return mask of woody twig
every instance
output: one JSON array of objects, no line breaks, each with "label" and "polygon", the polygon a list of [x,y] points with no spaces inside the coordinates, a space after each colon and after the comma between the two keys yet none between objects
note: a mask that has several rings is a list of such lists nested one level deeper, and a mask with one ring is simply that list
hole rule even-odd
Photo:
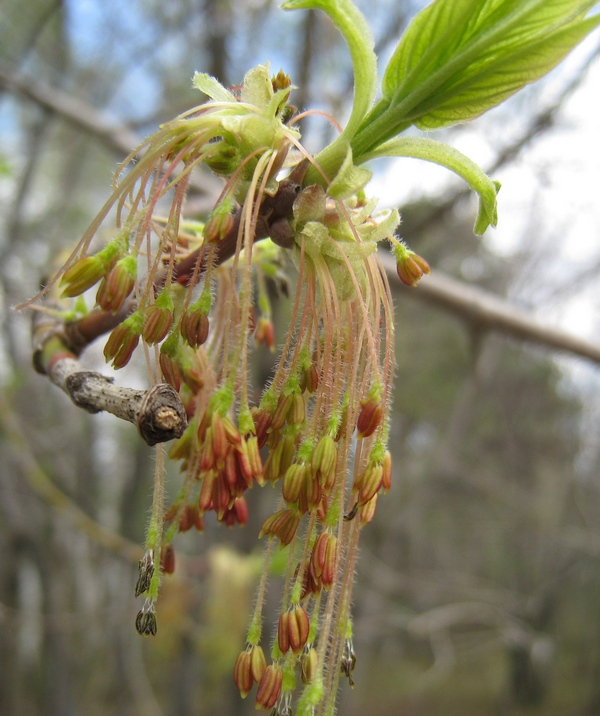
[{"label": "woody twig", "polygon": [[137,390],[116,385],[112,379],[97,372],[86,370],[78,358],[78,349],[71,344],[61,315],[35,311],[33,321],[34,368],[40,373],[44,374],[70,397],[74,404],[91,413],[105,411],[134,424],[147,444],[152,445],[180,437],[187,426],[186,413],[177,393],[169,384],[159,383],[147,390]]}]

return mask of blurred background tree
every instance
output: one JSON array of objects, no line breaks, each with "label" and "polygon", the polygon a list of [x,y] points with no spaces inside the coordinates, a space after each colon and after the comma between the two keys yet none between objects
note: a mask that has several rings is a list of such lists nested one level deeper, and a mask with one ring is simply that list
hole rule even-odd
[{"label": "blurred background tree", "polygon": [[[116,163],[156,125],[198,102],[189,78],[199,69],[235,86],[249,67],[269,59],[275,72],[281,66],[299,87],[292,99],[302,109],[317,106],[343,119],[351,96],[351,68],[340,38],[323,14],[285,14],[270,0],[228,1],[4,0],[0,8],[0,288],[3,307],[0,346],[0,714],[104,714],[174,716],[252,713],[255,705],[239,700],[230,669],[242,641],[260,561],[255,539],[272,495],[252,491],[252,520],[243,530],[229,531],[209,523],[204,534],[180,539],[176,574],[166,579],[159,603],[161,630],[156,640],[141,639],[133,629],[135,572],[149,504],[153,454],[131,429],[108,416],[83,414],[30,368],[29,317],[9,309],[32,295],[64,251],[73,246],[105,198]],[[398,365],[393,428],[394,484],[364,536],[356,594],[356,688],[342,691],[340,713],[462,714],[595,714],[600,712],[600,599],[599,380],[595,365],[513,341],[441,300],[429,306],[427,290],[412,292],[397,286]],[[472,237],[473,205],[436,174],[412,173],[412,164],[391,163],[381,172],[381,195],[403,213],[403,236],[435,269],[511,300],[510,304],[598,339],[597,214],[586,192],[592,179],[582,169],[600,150],[586,143],[596,50],[589,41],[566,66],[479,122],[444,133],[506,184],[500,196],[500,230],[480,240]],[[373,30],[379,55],[386,58],[420,1],[361,3]],[[208,175],[189,200],[188,210],[199,213],[209,205],[219,183]],[[313,120],[302,130],[318,148],[333,130],[323,120]],[[85,353],[89,367],[108,373],[99,350]],[[126,370],[129,384],[140,384],[142,373],[133,365]],[[285,329],[286,305],[280,303],[279,337]],[[168,479],[174,492],[179,478],[174,470]]]}]

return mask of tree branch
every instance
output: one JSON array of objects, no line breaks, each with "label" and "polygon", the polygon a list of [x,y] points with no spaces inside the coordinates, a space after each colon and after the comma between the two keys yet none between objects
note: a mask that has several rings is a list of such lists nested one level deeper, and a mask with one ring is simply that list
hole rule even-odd
[{"label": "tree branch", "polygon": [[5,88],[23,95],[45,108],[60,115],[87,132],[95,135],[120,155],[128,155],[132,148],[140,143],[139,137],[127,127],[110,119],[86,103],[57,88],[39,80],[26,77],[4,65],[0,65],[0,84]]},{"label": "tree branch", "polygon": [[[4,64],[0,64],[0,87],[21,94],[46,109],[61,116],[81,129],[101,140],[119,156],[126,156],[141,143],[141,138],[127,126],[113,120],[86,102],[42,81],[28,77]],[[218,195],[222,188],[220,182],[212,175],[206,172],[199,178],[195,177],[191,178],[189,186],[196,194],[207,195]],[[203,202],[195,208],[203,210],[210,208]]]},{"label": "tree branch", "polygon": [[543,324],[529,313],[490,293],[481,289],[456,280],[437,272],[423,278],[416,289],[406,287],[398,280],[394,259],[390,256],[381,256],[382,263],[389,278],[406,296],[433,304],[447,311],[454,313],[469,323],[473,328],[499,331],[507,335],[554,349],[571,353],[600,364],[600,344],[576,336],[562,329]]},{"label": "tree branch", "polygon": [[143,551],[138,545],[131,542],[121,535],[110,531],[89,516],[61,490],[55,485],[34,457],[26,435],[10,405],[0,394],[0,425],[15,459],[28,483],[41,499],[55,509],[70,518],[75,527],[95,543],[133,563],[138,563]]},{"label": "tree branch", "polygon": [[42,374],[48,375],[49,379],[69,396],[74,404],[92,413],[105,411],[134,424],[147,444],[152,445],[181,437],[188,424],[185,409],[176,391],[169,385],[164,383],[158,384],[145,391],[121,387],[114,384],[113,380],[97,372],[86,370],[69,347],[64,331],[64,324],[61,318],[44,312],[36,311],[33,318],[33,361],[35,369]]}]

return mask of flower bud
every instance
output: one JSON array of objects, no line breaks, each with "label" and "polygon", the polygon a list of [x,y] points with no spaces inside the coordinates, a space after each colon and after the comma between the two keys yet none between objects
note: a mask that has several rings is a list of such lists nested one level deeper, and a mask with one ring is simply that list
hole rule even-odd
[{"label": "flower bud", "polygon": [[252,475],[257,482],[261,485],[264,485],[263,472],[263,466],[258,443],[258,437],[251,435],[246,440],[248,459]]},{"label": "flower bud", "polygon": [[213,488],[217,479],[217,474],[216,470],[210,470],[204,474],[198,503],[201,511],[206,512],[212,509],[217,509],[217,507],[213,505]]},{"label": "flower bud", "polygon": [[222,522],[238,494],[233,493],[226,481],[222,479],[217,474],[217,479],[214,481],[212,497],[212,508],[216,513],[218,521]]},{"label": "flower bud", "polygon": [[300,662],[302,683],[306,685],[312,683],[318,673],[318,655],[315,648],[312,647],[302,655]]},{"label": "flower bud", "polygon": [[310,628],[310,623],[308,615],[302,606],[298,605],[294,605],[288,611],[284,612],[280,615],[278,626],[278,644],[281,651],[284,655],[291,648],[294,653],[299,655],[307,641]]},{"label": "flower bud", "polygon": [[266,667],[258,687],[256,698],[256,708],[267,711],[273,707],[277,701],[281,692],[283,677],[283,671],[281,667],[272,664]]},{"label": "flower bud", "polygon": [[264,477],[265,481],[275,482],[285,473],[292,462],[295,450],[295,441],[292,436],[286,435],[281,437],[275,446],[269,453],[265,462],[264,469]]},{"label": "flower bud", "polygon": [[228,527],[234,527],[237,523],[241,526],[245,525],[248,521],[249,514],[247,502],[244,497],[240,496],[235,499],[232,505],[225,510],[222,515],[218,517],[218,521],[224,524]]},{"label": "flower bud", "polygon": [[360,520],[361,526],[368,524],[373,518],[375,514],[378,496],[376,493],[368,502],[364,504],[360,510]]},{"label": "flower bud", "polygon": [[250,647],[251,659],[251,668],[253,679],[258,683],[260,683],[266,669],[266,662],[263,650],[260,645],[254,645]]},{"label": "flower bud", "polygon": [[188,311],[184,312],[180,319],[179,329],[182,336],[191,348],[197,348],[206,342],[209,332],[210,324],[208,316],[201,308],[194,308],[190,307]]},{"label": "flower bud", "polygon": [[240,444],[242,440],[242,436],[239,429],[233,423],[229,416],[226,415],[221,417],[221,421],[222,425],[224,431],[228,442],[234,447]]},{"label": "flower bud", "polygon": [[234,667],[234,681],[239,691],[242,698],[245,698],[253,686],[252,663],[252,657],[250,652],[246,650],[238,654]]},{"label": "flower bud", "polygon": [[337,552],[337,538],[328,532],[322,532],[318,537],[313,547],[309,564],[309,569],[315,580],[322,583],[326,587],[330,587],[334,581]]},{"label": "flower bud", "polygon": [[201,445],[202,445],[200,453],[200,468],[201,472],[206,472],[216,467],[216,457],[214,453],[213,434],[212,427],[209,427],[205,432],[203,438],[199,430],[198,438]]},{"label": "flower bud", "polygon": [[263,650],[259,645],[251,645],[239,654],[236,660],[234,671],[234,680],[242,697],[244,699],[252,687],[254,681],[259,684],[266,670],[266,662]]},{"label": "flower bud", "polygon": [[[199,361],[195,351],[184,344],[179,346],[177,353],[177,361],[181,375],[181,379],[194,394],[198,393],[204,386],[203,369],[201,362]],[[169,342],[170,336],[167,340]]]},{"label": "flower bud", "polygon": [[390,451],[386,450],[383,460],[382,466],[383,470],[382,477],[382,485],[384,492],[388,492],[391,486],[392,476],[392,459]]},{"label": "flower bud", "polygon": [[235,223],[234,218],[230,212],[231,206],[231,202],[225,201],[212,212],[204,228],[204,238],[207,243],[212,242],[217,242],[221,241],[233,230]]},{"label": "flower bud", "polygon": [[247,524],[249,515],[248,505],[245,498],[242,496],[236,498],[230,510],[234,517],[234,521],[241,526]]},{"label": "flower bud", "polygon": [[204,530],[204,518],[196,504],[192,512],[193,525],[198,532],[202,533]]},{"label": "flower bud", "polygon": [[321,485],[327,490],[331,489],[335,480],[335,472],[337,460],[337,448],[334,439],[329,435],[324,435],[319,439],[312,456],[311,466],[314,472]]},{"label": "flower bud", "polygon": [[298,508],[303,514],[314,509],[320,503],[322,495],[322,489],[320,484],[310,466],[307,466],[304,476],[300,498],[298,504]]},{"label": "flower bud", "polygon": [[288,626],[290,618],[290,613],[286,611],[280,614],[278,622],[278,628],[277,639],[279,648],[282,654],[286,654],[290,647],[289,640],[289,633]]},{"label": "flower bud", "polygon": [[61,286],[64,286],[60,297],[74,297],[81,294],[102,279],[106,272],[108,267],[98,256],[88,256],[78,261],[66,271],[61,280]]},{"label": "flower bud", "polygon": [[248,452],[248,448],[246,440],[242,439],[239,445],[235,449],[235,456],[237,461],[238,471],[240,476],[244,482],[246,488],[252,485],[253,474]]},{"label": "flower bud", "polygon": [[165,288],[156,299],[153,305],[148,308],[145,313],[142,334],[144,340],[148,345],[153,345],[163,340],[167,335],[170,330],[173,323],[173,301],[169,290]]},{"label": "flower bud", "polygon": [[257,346],[264,344],[271,352],[275,352],[275,335],[273,323],[269,318],[263,316],[259,318],[255,333],[255,342]]},{"label": "flower bud", "polygon": [[174,359],[162,351],[159,354],[159,364],[163,378],[168,383],[169,383],[178,393],[181,387],[181,373],[178,364]]},{"label": "flower bud", "polygon": [[315,595],[319,594],[322,588],[322,584],[320,580],[316,580],[309,569],[304,570],[302,587],[301,600],[304,600],[307,596],[312,594]]},{"label": "flower bud", "polygon": [[120,310],[126,299],[130,294],[135,284],[137,269],[137,263],[134,256],[128,255],[116,263],[116,264],[103,279],[96,295],[96,303],[105,311],[109,311],[114,313]]},{"label": "flower bud", "polygon": [[178,531],[183,533],[188,531],[192,528],[193,524],[193,515],[191,511],[191,505],[186,504],[183,508],[180,515],[178,526]]},{"label": "flower bud", "polygon": [[366,504],[378,491],[382,485],[383,473],[383,469],[382,465],[373,464],[369,464],[364,471],[358,478],[355,483],[353,489],[358,491],[358,501],[360,505]]},{"label": "flower bud", "polygon": [[115,369],[121,368],[127,364],[139,342],[142,326],[142,315],[136,312],[127,318],[112,331],[108,338],[104,348],[104,355],[107,361],[112,360],[112,364]]},{"label": "flower bud", "polygon": [[162,548],[161,553],[161,572],[167,574],[172,574],[175,569],[175,552],[172,544],[167,544]]},{"label": "flower bud", "polygon": [[358,438],[365,438],[372,435],[382,422],[383,416],[383,410],[380,398],[376,397],[368,397],[361,402],[361,409],[357,421]]},{"label": "flower bud", "polygon": [[[224,460],[223,466],[221,471],[222,475],[232,490],[232,491],[236,491],[240,481],[245,482],[244,477],[239,474],[238,461],[237,462],[235,451],[230,450],[227,454]],[[248,486],[246,483],[244,487]]]},{"label": "flower bud", "polygon": [[296,448],[296,443],[294,437],[290,435],[286,435],[280,440],[281,450],[280,459],[279,463],[280,475],[286,474],[285,472],[292,463]]},{"label": "flower bud", "polygon": [[278,400],[277,406],[273,414],[270,427],[272,431],[279,431],[283,427],[288,413],[291,407],[294,397],[293,395],[285,395],[281,393]]},{"label": "flower bud", "polygon": [[300,516],[296,510],[288,508],[278,511],[266,519],[261,528],[259,535],[259,539],[266,535],[271,536],[277,536],[282,546],[288,545],[292,540],[296,533],[300,520]]},{"label": "flower bud", "polygon": [[296,224],[301,226],[310,221],[321,222],[324,217],[326,209],[326,197],[325,190],[320,185],[314,184],[306,187],[299,193],[293,204],[293,212]]},{"label": "flower bud", "polygon": [[431,270],[429,264],[420,256],[402,245],[404,250],[399,252],[396,248],[397,272],[399,277],[403,283],[409,286],[416,287],[424,274],[430,274]]},{"label": "flower bud", "polygon": [[319,375],[316,367],[312,362],[309,367],[305,368],[301,371],[299,380],[301,392],[307,392],[311,394],[315,392],[319,383]]},{"label": "flower bud", "polygon": [[265,445],[269,435],[268,431],[270,427],[272,416],[267,410],[263,409],[253,408],[251,412],[255,427],[259,450]]},{"label": "flower bud", "polygon": [[222,140],[209,145],[211,149],[211,155],[204,160],[211,170],[218,174],[228,175],[235,171],[239,166],[240,160],[238,149]]},{"label": "flower bud", "polygon": [[287,470],[284,476],[282,486],[282,495],[286,502],[293,503],[297,503],[300,497],[304,484],[305,476],[308,466],[303,463],[293,463]]},{"label": "flower bud", "polygon": [[201,532],[203,529],[203,521],[197,504],[186,504],[181,513],[178,528],[180,532],[184,532],[189,531],[193,526]]},{"label": "flower bud", "polygon": [[301,394],[296,393],[293,396],[290,407],[287,414],[287,421],[289,425],[300,426],[305,421],[306,411],[305,400]]},{"label": "flower bud", "polygon": [[307,642],[310,630],[310,621],[307,613],[302,606],[296,604],[289,613],[290,617],[288,623],[289,641],[290,647],[295,654],[301,653]]},{"label": "flower bud", "polygon": [[211,435],[212,449],[215,460],[222,460],[229,449],[229,442],[228,442],[226,430],[220,415],[216,412],[213,412],[211,419]]}]

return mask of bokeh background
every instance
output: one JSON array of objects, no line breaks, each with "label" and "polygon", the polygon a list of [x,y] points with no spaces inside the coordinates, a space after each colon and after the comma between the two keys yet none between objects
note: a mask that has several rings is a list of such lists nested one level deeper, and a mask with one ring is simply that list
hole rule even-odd
[{"label": "bokeh background", "polygon": [[[600,286],[599,121],[594,108],[600,76],[596,35],[547,78],[474,123],[435,134],[470,155],[502,183],[499,228],[474,238],[475,202],[446,171],[406,160],[377,164],[373,190],[385,206],[398,206],[403,216],[402,236],[431,263],[435,273],[491,293],[513,311],[588,341],[590,358],[507,335],[462,311],[395,284],[398,359],[392,434],[394,485],[363,534],[355,594],[356,687],[342,689],[339,712],[345,716],[399,714],[406,716],[575,716],[600,714],[600,373],[598,367]],[[0,714],[22,716],[197,716],[254,714],[252,699],[240,700],[230,675],[234,658],[242,645],[263,549],[256,536],[276,497],[270,489],[251,491],[251,523],[234,531],[209,523],[204,534],[184,535],[177,542],[178,569],[161,587],[158,637],[143,639],[134,631],[136,566],[151,500],[153,454],[132,428],[108,416],[83,414],[31,367],[29,314],[11,308],[35,293],[40,281],[75,243],[104,201],[117,163],[158,124],[202,100],[190,85],[194,70],[205,71],[234,86],[251,66],[269,60],[274,72],[283,67],[298,87],[292,99],[300,109],[320,108],[343,120],[351,101],[352,79],[348,53],[326,16],[313,12],[285,13],[271,0],[1,0],[0,5],[0,635]],[[423,3],[416,0],[360,2],[372,28],[380,58],[389,57],[406,23]],[[320,117],[302,127],[313,151],[331,138],[332,127]],[[188,203],[193,214],[207,208],[219,185],[210,175]],[[122,385],[144,386],[144,374],[135,363],[116,377]],[[108,373],[98,346],[85,353],[86,366]],[[268,378],[271,355],[264,351],[256,384]],[[279,338],[285,332],[287,305],[278,303]],[[170,467],[169,490],[177,491],[179,475]],[[268,597],[277,602],[276,579]]]}]

